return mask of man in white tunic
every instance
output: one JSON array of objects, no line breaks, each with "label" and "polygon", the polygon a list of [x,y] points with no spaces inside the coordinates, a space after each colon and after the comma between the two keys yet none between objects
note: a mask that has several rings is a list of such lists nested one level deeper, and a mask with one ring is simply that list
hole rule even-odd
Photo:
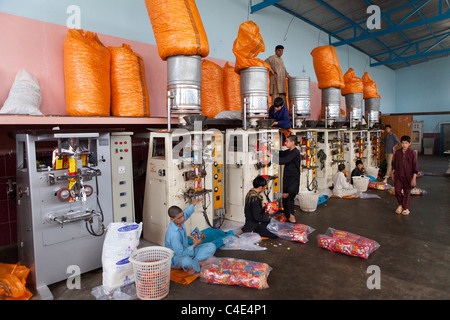
[{"label": "man in white tunic", "polygon": [[273,102],[277,96],[283,98],[284,105],[286,102],[286,78],[291,78],[285,67],[283,59],[281,57],[284,51],[284,47],[281,45],[277,45],[275,49],[275,55],[271,56],[265,60],[271,67],[270,78],[270,88],[269,92]]},{"label": "man in white tunic", "polygon": [[351,184],[347,181],[347,179],[344,174],[345,165],[341,163],[338,167],[338,172],[334,175],[333,180],[333,195],[340,197],[349,196],[355,197],[355,198],[359,196],[359,195],[356,188]]}]

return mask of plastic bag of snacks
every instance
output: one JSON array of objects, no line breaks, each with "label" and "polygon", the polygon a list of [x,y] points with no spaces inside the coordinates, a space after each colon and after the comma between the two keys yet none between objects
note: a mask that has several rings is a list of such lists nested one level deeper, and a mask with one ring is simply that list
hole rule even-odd
[{"label": "plastic bag of snacks", "polygon": [[215,63],[203,58],[201,68],[201,90],[202,114],[209,118],[213,118],[219,113],[225,110],[225,103],[223,91],[223,83],[222,68]]},{"label": "plastic bag of snacks", "polygon": [[189,237],[193,240],[198,239],[196,240],[203,239],[205,238],[205,234],[198,229],[198,227],[197,227],[190,233]]},{"label": "plastic bag of snacks", "polygon": [[110,52],[100,41],[96,33],[81,30],[69,29],[63,44],[63,58],[65,90],[66,111],[69,116],[110,116],[111,98],[110,67],[111,56]]},{"label": "plastic bag of snacks", "polygon": [[[413,189],[412,187],[410,194],[413,195],[425,195],[427,192],[424,190],[420,188],[414,187]],[[388,191],[391,195],[395,195],[395,187],[390,186],[388,190]],[[402,189],[402,193],[403,195],[403,191]]]},{"label": "plastic bag of snacks", "polygon": [[225,65],[222,69],[223,81],[223,91],[226,111],[241,111],[242,109],[240,91],[240,75],[236,72],[234,67],[227,61]]},{"label": "plastic bag of snacks", "polygon": [[238,34],[233,44],[233,52],[236,58],[235,67],[235,71],[240,74],[240,70],[250,67],[254,66],[270,68],[269,64],[262,60],[258,58],[256,58],[258,54],[265,51],[265,45],[257,24],[250,20],[248,20],[239,26]]},{"label": "plastic bag of snacks", "polygon": [[278,212],[281,208],[279,206],[278,201],[272,201],[274,202],[270,202],[264,203],[264,208],[266,213],[268,213],[270,210],[271,208],[274,212],[274,213]]},{"label": "plastic bag of snacks", "polygon": [[276,213],[272,214],[269,214],[269,218],[277,220],[281,222],[286,222],[287,220],[286,215],[285,217],[284,213]]},{"label": "plastic bag of snacks", "polygon": [[366,259],[368,259],[369,255],[379,248],[380,246],[376,241],[345,231],[337,230],[333,228],[328,228],[326,234],[321,234],[317,236],[318,246],[334,252],[339,252],[347,255],[359,257]]},{"label": "plastic bag of snacks", "polygon": [[0,263],[0,300],[27,300],[31,298],[32,294],[26,287],[26,281],[28,276],[30,272],[30,269],[20,263],[14,264],[8,264]]},{"label": "plastic bag of snacks", "polygon": [[122,47],[107,47],[111,54],[111,115],[116,116],[125,116],[150,117],[150,111],[149,96],[146,82],[144,60],[140,55],[134,52],[129,44],[122,44]]},{"label": "plastic bag of snacks", "polygon": [[269,225],[267,227],[268,230],[279,237],[286,240],[300,242],[304,243],[308,242],[308,235],[315,231],[315,229],[309,226],[301,224],[294,224],[285,222],[281,222],[271,218]]},{"label": "plastic bag of snacks", "polygon": [[272,269],[268,264],[246,260],[230,258],[214,258],[202,265],[200,273],[201,279],[207,283],[212,284],[234,285],[260,289],[265,289],[269,287],[267,281],[268,275]]},{"label": "plastic bag of snacks", "polygon": [[313,59],[313,65],[316,75],[318,81],[318,85],[319,89],[334,87],[342,89],[345,87],[344,76],[342,73],[336,53],[335,49],[332,45],[327,45],[314,48],[311,52]]},{"label": "plastic bag of snacks", "polygon": [[381,98],[381,97],[378,93],[377,85],[375,81],[373,81],[368,72],[365,72],[362,78],[363,83],[364,87],[363,92],[363,97],[364,99],[369,98],[377,98],[375,97]]},{"label": "plastic bag of snacks", "polygon": [[370,181],[368,187],[368,188],[372,189],[381,190],[388,190],[391,186],[388,184],[384,182]]},{"label": "plastic bag of snacks", "polygon": [[353,93],[363,93],[363,84],[362,79],[355,76],[355,71],[351,68],[349,68],[347,72],[344,75],[344,77],[345,87],[341,89],[341,95],[345,95]]},{"label": "plastic bag of snacks", "polygon": [[205,58],[209,53],[209,45],[207,37],[198,9],[194,0],[145,0],[148,15],[151,23],[160,57],[165,61],[169,56],[180,55],[199,55]]}]

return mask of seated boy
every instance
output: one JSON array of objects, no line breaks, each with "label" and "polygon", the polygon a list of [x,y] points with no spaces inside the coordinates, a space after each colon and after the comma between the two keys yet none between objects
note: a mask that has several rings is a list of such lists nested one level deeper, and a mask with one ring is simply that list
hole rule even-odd
[{"label": "seated boy", "polygon": [[343,172],[345,169],[345,165],[343,164],[339,164],[338,168],[338,172],[334,175],[333,180],[334,187],[333,188],[333,195],[340,197],[352,197],[356,198],[359,197],[357,190],[353,185],[348,182]]},{"label": "seated boy", "polygon": [[200,266],[205,260],[213,256],[216,250],[216,246],[212,243],[201,244],[202,239],[196,239],[193,241],[193,245],[189,245],[184,223],[195,211],[194,207],[198,200],[194,199],[191,204],[186,208],[184,212],[177,206],[172,206],[167,210],[171,221],[165,236],[165,246],[173,250],[174,254],[171,264],[172,268],[178,269],[181,268],[188,273],[200,272]]},{"label": "seated boy", "polygon": [[265,178],[261,176],[257,176],[253,181],[253,187],[247,194],[245,200],[245,206],[244,210],[245,216],[245,223],[242,232],[253,232],[257,233],[262,237],[272,238],[276,238],[276,235],[267,230],[267,226],[270,220],[269,215],[275,213],[272,209],[266,214],[263,204],[263,198],[261,194],[266,186],[267,182]]},{"label": "seated boy", "polygon": [[350,180],[351,178],[351,182],[353,185],[353,181],[352,177],[355,176],[360,176],[364,175],[363,168],[363,162],[361,160],[357,160],[355,164],[356,164],[356,166],[353,170],[351,174]]}]

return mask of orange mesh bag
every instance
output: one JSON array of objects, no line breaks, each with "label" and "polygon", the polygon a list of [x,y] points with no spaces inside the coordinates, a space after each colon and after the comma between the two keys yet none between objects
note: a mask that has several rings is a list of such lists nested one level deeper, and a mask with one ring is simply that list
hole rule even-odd
[{"label": "orange mesh bag", "polygon": [[122,47],[108,47],[111,53],[111,115],[116,116],[127,116],[146,117],[150,116],[149,97],[145,77],[144,61],[140,55],[132,51],[131,47],[127,44],[123,44]]},{"label": "orange mesh bag", "polygon": [[369,72],[365,72],[362,78],[363,86],[364,86],[363,93],[363,97],[364,99],[369,98],[381,98],[381,97],[378,93],[377,84],[371,78],[368,73]]},{"label": "orange mesh bag", "polygon": [[318,82],[318,87],[321,89],[332,87],[340,88],[341,89],[345,87],[344,77],[343,76],[336,53],[335,49],[332,45],[327,45],[314,48],[311,53],[313,60],[313,65],[316,75]]},{"label": "orange mesh bag", "polygon": [[238,35],[234,42],[233,47],[233,52],[236,56],[235,71],[240,74],[240,70],[253,66],[264,66],[270,70],[270,66],[264,61],[255,57],[260,53],[265,51],[265,45],[262,37],[259,31],[259,27],[252,21],[249,20],[241,24],[239,28]]},{"label": "orange mesh bag", "polygon": [[110,116],[110,52],[100,41],[95,33],[88,31],[84,34],[83,30],[69,29],[65,39],[63,47],[64,51],[64,68],[66,111],[68,115],[81,116]]},{"label": "orange mesh bag", "polygon": [[209,53],[209,46],[206,33],[200,16],[194,0],[145,0],[147,10],[156,40],[159,55],[164,62],[169,56],[178,55],[199,55],[205,58]]},{"label": "orange mesh bag", "polygon": [[201,94],[202,114],[209,118],[213,118],[220,112],[225,111],[225,105],[223,91],[222,68],[218,65],[206,59],[202,60],[201,75],[202,79],[201,80]]},{"label": "orange mesh bag", "polygon": [[363,93],[363,84],[362,79],[355,76],[355,71],[351,68],[349,68],[347,72],[344,75],[345,88],[341,89],[341,93],[342,95],[346,95],[352,93]]},{"label": "orange mesh bag", "polygon": [[223,92],[224,96],[225,108],[228,111],[240,111],[242,108],[241,104],[240,87],[240,75],[235,71],[234,66],[231,66],[227,61],[222,70],[223,76]]},{"label": "orange mesh bag", "polygon": [[0,300],[4,299],[7,300],[28,300],[32,295],[30,291],[26,287],[26,280],[31,269],[19,264],[8,264],[0,263]]}]

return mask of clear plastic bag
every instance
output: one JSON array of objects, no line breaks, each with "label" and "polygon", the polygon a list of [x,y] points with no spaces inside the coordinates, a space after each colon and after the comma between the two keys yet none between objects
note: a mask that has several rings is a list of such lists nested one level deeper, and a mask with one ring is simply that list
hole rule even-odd
[{"label": "clear plastic bag", "polygon": [[381,197],[379,195],[375,194],[371,194],[359,191],[358,190],[359,198],[362,199],[381,199]]},{"label": "clear plastic bag", "polygon": [[271,219],[269,224],[267,227],[268,230],[279,237],[286,240],[307,243],[309,234],[310,234],[316,230],[309,226],[301,224],[294,224],[287,222],[280,222],[275,219]]},{"label": "clear plastic bag", "polygon": [[339,230],[329,227],[325,234],[321,234],[317,236],[318,244],[319,247],[335,252],[337,252],[352,256],[360,257],[366,259],[375,251],[380,247],[379,243],[373,240],[345,231]]},{"label": "clear plastic bag", "polygon": [[138,299],[136,291],[136,287],[134,282],[132,283],[109,290],[104,286],[102,285],[95,287],[91,290],[91,294],[98,300],[134,300]]},{"label": "clear plastic bag", "polygon": [[254,251],[258,251],[267,250],[267,247],[262,247],[258,245],[262,240],[261,236],[257,233],[244,233],[239,236],[230,235],[224,238],[223,241],[224,245],[219,248],[225,250],[237,250]]},{"label": "clear plastic bag", "polygon": [[214,258],[203,264],[200,273],[201,281],[212,284],[234,285],[260,289],[265,289],[269,287],[267,281],[268,276],[272,268],[266,263],[257,262],[232,258]]}]

